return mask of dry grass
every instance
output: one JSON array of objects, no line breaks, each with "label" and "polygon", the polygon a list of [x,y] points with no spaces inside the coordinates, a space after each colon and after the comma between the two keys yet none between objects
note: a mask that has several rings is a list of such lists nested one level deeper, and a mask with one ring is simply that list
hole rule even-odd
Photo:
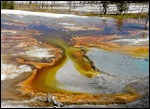
[{"label": "dry grass", "polygon": [[[147,13],[128,13],[119,15],[117,14],[108,14],[104,15],[100,14],[96,14],[93,12],[88,12],[82,13],[82,14],[77,11],[75,11],[71,10],[70,14],[74,14],[84,16],[91,16],[104,17],[108,17],[120,19],[124,19],[129,18],[138,19],[139,17],[142,18],[147,18]],[[38,12],[42,12],[57,13],[61,13],[65,14],[63,13],[69,14],[69,8],[68,6],[68,10],[60,10],[52,8],[55,7],[55,8],[61,6],[60,4],[54,4],[49,6],[49,9],[43,9],[45,8],[41,9],[41,8],[39,9],[35,7],[39,7],[35,5],[37,4],[32,4],[30,7],[29,4],[19,5],[16,4],[14,9],[19,10],[33,11]],[[46,7],[46,5],[43,6]]]}]

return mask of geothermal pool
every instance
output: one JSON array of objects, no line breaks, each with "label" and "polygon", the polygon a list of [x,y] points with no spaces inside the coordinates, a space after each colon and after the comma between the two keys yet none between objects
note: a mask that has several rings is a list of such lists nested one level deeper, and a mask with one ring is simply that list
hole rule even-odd
[{"label": "geothermal pool", "polygon": [[[91,94],[93,102],[96,99],[95,103],[100,102],[104,102],[97,99],[101,99],[93,97],[105,96],[108,94],[106,102],[110,100],[109,97],[112,97],[112,101],[116,99],[117,94],[121,94],[123,95],[118,97],[129,96],[135,96],[130,102],[138,99],[136,96],[142,96],[137,92],[141,92],[141,89],[138,89],[134,83],[139,82],[140,79],[149,78],[149,31],[144,29],[145,21],[144,19],[139,20],[133,19],[128,19],[122,20],[110,18],[89,17],[72,15],[54,14],[50,14],[46,13],[42,14],[34,12],[11,11],[3,10],[1,14],[1,35],[2,45],[1,62],[2,66],[1,71],[2,78],[1,79],[2,84],[6,84],[8,80],[13,81],[21,77],[19,81],[14,83],[12,86],[14,90],[11,95],[11,90],[6,90],[10,88],[5,85],[1,88],[2,94],[1,99],[6,99],[14,98],[18,90],[26,96],[30,93],[31,97],[37,94],[45,94],[48,92],[58,96],[60,100],[65,101],[63,97],[65,93],[67,102],[74,100],[73,102],[78,102],[72,97],[70,101],[69,96],[75,95],[78,96],[81,94],[88,98],[86,94]],[[132,95],[130,95],[127,88],[131,83],[132,89],[138,91]],[[141,88],[143,84],[146,91],[150,84],[146,82],[140,82]],[[31,75],[23,79],[21,75],[26,75],[27,71]],[[79,97],[79,98],[83,102],[87,101],[84,99]],[[17,95],[19,99],[23,97]],[[146,93],[143,89],[142,93]],[[11,96],[7,96],[8,92]],[[124,100],[122,97],[120,101]]]}]

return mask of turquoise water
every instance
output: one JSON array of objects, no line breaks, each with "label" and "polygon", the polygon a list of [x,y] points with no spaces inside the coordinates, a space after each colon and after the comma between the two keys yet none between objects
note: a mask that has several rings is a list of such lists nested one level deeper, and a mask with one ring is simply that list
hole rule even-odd
[{"label": "turquoise water", "polygon": [[149,78],[149,60],[144,59],[140,59],[134,58],[124,55],[111,52],[110,52],[96,48],[91,48],[87,54],[86,54],[93,62],[96,68],[100,70],[101,74],[97,77],[95,77],[95,84],[101,89],[101,93],[113,93],[120,92],[124,91],[125,87],[131,83],[135,82],[135,84],[131,86],[133,87],[136,86],[136,83],[140,83],[142,85],[137,88],[140,93],[145,93],[145,92],[144,88],[143,90],[139,89],[143,86],[149,87],[149,83],[140,81],[143,80],[145,80],[145,78]]},{"label": "turquoise water", "polygon": [[133,78],[131,77],[137,78],[144,77],[149,75],[149,60],[133,58],[128,56],[115,53],[95,48],[92,48],[87,54],[88,57],[92,60],[93,60],[94,63],[97,68],[101,71],[105,73],[106,73],[121,77],[128,77]]}]

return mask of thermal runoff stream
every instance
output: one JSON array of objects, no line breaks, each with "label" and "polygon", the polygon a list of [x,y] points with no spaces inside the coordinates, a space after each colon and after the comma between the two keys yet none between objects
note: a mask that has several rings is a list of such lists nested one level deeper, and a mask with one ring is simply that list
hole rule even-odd
[{"label": "thermal runoff stream", "polygon": [[111,104],[115,103],[119,104],[132,102],[140,99],[149,92],[149,31],[144,29],[145,27],[145,19],[138,20],[136,19],[124,19],[124,20],[102,17],[91,17],[62,14],[56,14],[33,12],[14,10],[2,10],[1,15],[1,84],[2,82],[1,91],[1,99],[8,100],[12,99],[16,101],[20,100],[22,105],[33,106],[37,105],[40,106],[46,105],[35,101],[26,104],[21,100],[29,100],[35,97],[41,96],[45,96],[49,93],[54,96],[56,96],[58,101],[67,104]]}]

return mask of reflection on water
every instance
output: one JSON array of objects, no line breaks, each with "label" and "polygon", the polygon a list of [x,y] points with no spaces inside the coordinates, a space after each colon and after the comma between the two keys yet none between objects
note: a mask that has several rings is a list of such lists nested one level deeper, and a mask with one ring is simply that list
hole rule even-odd
[{"label": "reflection on water", "polygon": [[[95,35],[102,34],[106,35],[111,34],[118,34],[122,35],[125,34],[129,34],[128,30],[129,31],[131,31],[144,29],[145,25],[143,24],[145,23],[144,20],[142,20],[138,21],[137,19],[130,21],[130,19],[122,20],[121,19],[103,18],[94,17],[88,18],[70,18],[66,19],[54,18],[49,18],[30,16],[25,16],[22,18],[18,17],[17,15],[15,16],[10,15],[9,18],[10,19],[20,20],[24,22],[26,22],[27,25],[23,27],[24,26],[10,25],[6,25],[2,23],[6,21],[4,16],[2,16],[2,21],[1,19],[2,24],[1,25],[3,29],[7,28],[8,29],[20,29],[18,28],[25,29],[33,29],[38,30],[44,33],[46,32],[50,32],[52,30],[60,31],[64,31],[70,35],[72,36],[79,35]],[[73,31],[69,31],[64,28],[66,26],[64,25],[60,25],[60,23],[73,23],[75,27],[78,26],[84,26],[89,28],[92,27],[102,28],[102,31],[94,30],[83,30]]]},{"label": "reflection on water", "polygon": [[[56,79],[55,77],[58,70],[58,69],[62,68],[59,72],[63,70],[64,72],[63,65],[66,65],[65,68],[70,67],[70,66],[65,64],[67,55],[71,57],[73,55],[73,51],[75,51],[75,50],[70,43],[72,43],[71,39],[72,37],[91,36],[95,37],[96,36],[100,35],[105,37],[105,35],[118,35],[124,38],[127,36],[131,36],[131,32],[135,32],[133,36],[139,35],[134,31],[143,31],[144,25],[143,21],[142,20],[140,24],[137,20],[132,20],[132,22],[129,20],[124,20],[108,18],[100,18],[96,17],[82,18],[50,18],[31,16],[24,16],[22,17],[10,15],[8,19],[14,20],[12,19],[19,20],[25,22],[25,25],[21,25],[16,23],[11,23],[13,24],[9,25],[10,21],[9,20],[5,20],[5,16],[0,16],[2,17],[1,24],[2,30],[6,29],[19,30],[36,30],[40,32],[42,34],[32,36],[40,42],[43,42],[48,44],[53,45],[62,49],[63,53],[61,54],[64,56],[60,63],[56,63],[53,67],[50,68],[48,67],[38,70],[38,72],[34,75],[32,79],[28,85],[32,87],[36,91],[40,91],[47,92],[51,90],[59,90],[57,86],[61,85]],[[130,62],[124,60],[124,57],[121,56],[119,57],[115,55],[115,59],[114,59],[110,57],[114,55],[112,54],[111,53],[108,57],[102,58],[104,57],[94,56],[95,60],[98,61],[100,60],[99,65],[103,65],[98,67],[101,69],[101,67],[106,68],[101,71],[105,72],[109,73],[111,72],[115,74],[116,72],[118,76],[121,70],[121,72],[123,76],[126,72],[126,68],[128,72],[129,75],[131,69],[133,71],[135,75],[140,72],[145,72],[147,73],[147,62],[144,61],[143,60],[141,64],[140,61],[136,61],[131,59]],[[77,58],[76,59],[80,61],[76,61],[75,62],[75,58],[70,58],[69,62],[72,61],[71,66],[71,67],[76,65],[75,69],[72,69],[76,71],[84,70],[84,68],[81,68],[80,64],[86,65],[84,60]],[[65,27],[67,23],[70,24],[76,24],[74,25],[70,25],[74,27],[82,27],[82,28],[75,30],[70,30],[69,28],[65,28]],[[87,89],[93,88],[93,92],[99,93],[99,91],[97,91],[97,84],[94,85],[96,86],[88,85],[87,84]],[[63,77],[62,75],[58,78],[63,78],[62,81],[66,80],[65,79],[63,74]],[[101,28],[101,30],[96,29],[96,30],[90,29],[93,28]],[[80,76],[76,75],[73,77],[81,77],[80,79],[84,79]],[[68,83],[66,83],[73,87],[71,90],[75,88],[78,84],[74,87]],[[125,64],[125,66],[121,67],[119,67],[121,64]],[[109,63],[107,58],[111,58]],[[83,80],[83,83],[85,84],[87,83]],[[81,85],[78,86],[84,86],[81,82]],[[123,61],[127,63],[122,63],[122,60]],[[110,65],[110,62],[112,62],[112,65]],[[131,64],[135,67],[130,66],[130,65]],[[113,68],[117,66],[115,70]],[[105,54],[105,53],[103,55],[107,56]],[[106,63],[103,61],[107,61]],[[128,63],[129,65],[130,67],[128,67]],[[135,72],[138,70],[139,72]],[[88,93],[88,89],[86,92]],[[81,52],[83,52],[82,49]],[[73,64],[76,63],[78,64]],[[80,65],[80,70],[79,68]],[[90,83],[93,84],[95,83]],[[110,92],[112,91],[107,91]]]},{"label": "reflection on water", "polygon": [[116,19],[116,23],[119,31],[121,31],[123,24],[123,20],[119,19]]}]

